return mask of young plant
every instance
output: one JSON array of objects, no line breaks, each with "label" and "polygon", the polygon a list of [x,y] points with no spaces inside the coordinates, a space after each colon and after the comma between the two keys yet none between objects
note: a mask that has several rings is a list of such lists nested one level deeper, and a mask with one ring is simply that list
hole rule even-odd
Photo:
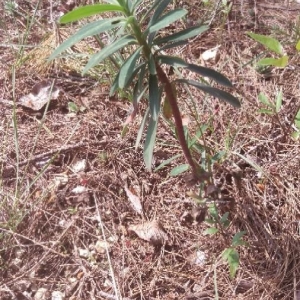
[{"label": "young plant", "polygon": [[183,79],[170,80],[164,70],[162,65],[167,65],[188,70],[209,78],[226,87],[232,87],[231,82],[223,75],[211,69],[186,62],[180,58],[162,54],[162,51],[188,43],[188,39],[199,35],[209,28],[205,25],[199,25],[165,36],[160,33],[164,28],[186,16],[187,11],[183,9],[168,10],[164,13],[171,0],[156,0],[148,10],[142,16],[137,12],[139,7],[145,4],[140,0],[107,0],[105,4],[88,5],[77,8],[61,17],[60,23],[64,24],[82,19],[93,15],[110,12],[114,12],[116,16],[95,21],[84,26],[76,33],[60,45],[50,56],[50,60],[54,59],[64,51],[82,39],[91,36],[96,36],[104,32],[113,32],[116,40],[91,56],[83,71],[85,73],[106,59],[110,58],[126,47],[130,54],[123,63],[111,86],[110,94],[113,95],[117,91],[131,89],[133,97],[133,111],[130,117],[134,118],[139,101],[143,98],[147,98],[149,106],[144,116],[137,139],[138,143],[147,124],[148,126],[144,148],[144,160],[147,168],[151,170],[153,152],[158,122],[161,111],[161,100],[163,92],[170,105],[175,124],[177,136],[187,162],[195,178],[201,178],[201,168],[193,158],[186,140],[180,112],[177,101],[176,85],[185,84],[193,86],[236,107],[240,107],[239,100],[229,93],[198,81]]},{"label": "young plant", "polygon": [[[260,93],[258,97],[259,101],[266,107],[261,109],[258,112],[269,115],[273,118],[275,118],[285,134],[288,135],[290,128],[286,128],[282,123],[280,118],[279,113],[282,107],[283,94],[281,89],[280,91],[278,91],[274,101],[269,100],[267,96],[263,93]],[[294,140],[298,140],[300,135],[300,108],[298,107],[295,111],[294,116],[290,125],[290,126],[293,131],[291,135],[291,136]]]},{"label": "young plant", "polygon": [[246,233],[246,231],[240,231],[235,234],[230,242],[228,242],[228,237],[227,230],[229,227],[230,223],[228,219],[229,215],[229,212],[227,212],[220,217],[217,207],[215,203],[211,203],[208,208],[209,217],[205,221],[212,225],[204,231],[204,234],[209,235],[215,235],[219,233],[225,238],[225,242],[229,243],[229,246],[225,248],[221,255],[222,259],[228,263],[229,267],[230,277],[234,278],[238,269],[239,265],[239,254],[237,248],[240,246],[247,246],[246,242],[241,239]]},{"label": "young plant", "polygon": [[260,59],[256,64],[260,67],[266,67],[273,66],[283,68],[287,66],[289,58],[288,56],[284,54],[284,49],[280,42],[276,39],[265,35],[256,34],[251,32],[246,33],[253,39],[264,46],[267,50],[271,51],[276,57],[267,57]]}]

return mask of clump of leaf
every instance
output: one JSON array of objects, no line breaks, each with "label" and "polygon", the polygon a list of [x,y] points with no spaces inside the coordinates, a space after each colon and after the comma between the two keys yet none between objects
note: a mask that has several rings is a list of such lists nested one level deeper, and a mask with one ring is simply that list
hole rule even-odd
[{"label": "clump of leaf", "polygon": [[174,118],[178,140],[181,146],[187,162],[192,171],[195,178],[199,178],[201,167],[196,163],[191,154],[185,138],[181,116],[177,103],[176,86],[180,84],[185,84],[193,86],[236,107],[240,106],[239,100],[229,93],[215,87],[196,81],[184,79],[175,79],[172,83],[161,66],[166,65],[189,70],[203,76],[210,78],[219,84],[228,87],[232,87],[231,83],[225,76],[211,69],[186,62],[178,57],[163,55],[162,50],[173,48],[188,43],[189,39],[199,35],[208,29],[207,25],[194,26],[166,36],[161,36],[160,32],[171,24],[186,16],[187,10],[181,8],[170,10],[166,9],[172,0],[156,0],[148,10],[141,15],[137,13],[139,7],[144,5],[143,0],[110,0],[103,4],[88,5],[77,8],[61,17],[60,22],[62,24],[76,21],[94,15],[109,12],[115,12],[115,17],[102,19],[86,24],[72,36],[61,44],[51,55],[50,60],[55,58],[67,49],[84,38],[91,36],[97,36],[102,33],[107,32],[114,34],[115,40],[91,56],[83,71],[84,74],[107,58],[111,59],[123,49],[128,48],[130,54],[120,67],[111,87],[110,94],[114,94],[118,90],[126,90],[131,89],[132,96],[133,112],[136,113],[139,101],[143,98],[148,99],[149,106],[144,115],[137,138],[137,146],[141,139],[142,133],[147,126],[146,138],[144,146],[144,160],[147,168],[151,170],[153,152],[159,118],[161,111],[161,100],[163,91],[166,95]]}]

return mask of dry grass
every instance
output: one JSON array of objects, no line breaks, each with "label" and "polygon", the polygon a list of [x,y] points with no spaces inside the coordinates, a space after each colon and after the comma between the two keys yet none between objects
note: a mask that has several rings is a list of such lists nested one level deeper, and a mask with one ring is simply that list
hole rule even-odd
[{"label": "dry grass", "polygon": [[[63,93],[55,103],[51,104],[45,117],[16,106],[16,111],[4,101],[0,101],[1,119],[1,163],[2,177],[0,189],[1,208],[0,217],[0,299],[32,299],[38,289],[45,288],[47,292],[45,299],[50,299],[53,292],[61,291],[67,299],[216,299],[216,290],[220,299],[299,299],[300,289],[299,221],[300,215],[300,193],[299,184],[300,150],[299,143],[290,138],[290,123],[299,104],[299,75],[291,68],[284,70],[274,69],[268,78],[256,72],[252,64],[246,64],[262,50],[244,34],[250,29],[263,34],[275,34],[284,44],[295,69],[299,58],[293,49],[294,29],[300,27],[298,22],[299,6],[293,3],[288,6],[260,1],[256,8],[256,17],[248,14],[249,7],[236,2],[229,17],[225,18],[220,9],[214,12],[215,6],[205,8],[191,1],[191,20],[198,20],[203,16],[212,20],[212,30],[175,53],[189,60],[197,61],[204,50],[221,44],[219,61],[207,64],[224,73],[235,83],[237,94],[241,95],[242,108],[237,110],[217,101],[204,99],[203,95],[194,93],[200,122],[211,126],[205,137],[207,145],[216,152],[226,149],[227,158],[213,169],[214,180],[220,189],[225,205],[220,206],[221,212],[230,211],[230,235],[245,229],[249,247],[239,247],[241,266],[235,279],[230,279],[227,265],[220,259],[220,253],[227,247],[231,237],[202,235],[208,224],[194,222],[191,216],[195,203],[186,194],[189,189],[182,178],[168,177],[171,166],[156,173],[148,173],[143,166],[142,149],[134,150],[135,140],[141,116],[132,124],[128,133],[122,138],[120,133],[130,104],[119,99],[108,99],[108,75],[103,69],[100,80],[78,77],[82,64],[71,58],[53,66],[45,67],[46,47],[55,45],[53,32],[43,17],[38,17],[29,32],[28,39],[23,41],[24,19],[21,15],[10,15],[0,6],[0,14],[5,16],[5,23],[1,23],[0,37],[0,100],[17,99],[29,92],[34,84],[44,78],[55,78]],[[159,218],[170,239],[163,248],[154,247],[128,231],[130,225]],[[155,151],[155,167],[165,159],[181,152],[171,130],[162,122],[158,130],[158,142]],[[259,114],[258,94],[263,91],[272,100],[281,86],[284,97],[283,107],[278,118]],[[140,216],[132,208],[123,189],[127,184],[138,194],[143,204],[144,216]],[[16,46],[20,41],[37,46],[32,50],[25,48],[25,57],[31,58],[20,63],[20,48]],[[206,254],[206,262],[202,267],[193,263],[198,249]],[[87,168],[79,173],[71,170],[75,161],[87,160]],[[67,102],[74,102],[77,106],[86,108],[83,113],[69,114]],[[20,12],[30,15],[33,3],[19,0]],[[189,97],[182,91],[180,106],[188,116]],[[85,187],[86,191],[78,195],[73,189],[79,186]],[[43,3],[40,12],[49,12],[49,6]],[[189,115],[191,131],[195,123],[193,116]],[[242,175],[241,180],[236,180],[237,169]],[[174,162],[173,166],[184,162],[182,158]],[[62,177],[68,182],[58,186]],[[17,124],[15,131],[12,124],[13,118]],[[96,248],[97,242],[107,247]],[[75,51],[83,51],[85,45]]]}]

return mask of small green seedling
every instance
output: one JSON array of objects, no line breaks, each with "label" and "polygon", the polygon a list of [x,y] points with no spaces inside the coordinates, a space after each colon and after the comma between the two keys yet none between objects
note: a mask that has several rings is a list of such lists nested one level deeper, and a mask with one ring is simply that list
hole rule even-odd
[{"label": "small green seedling", "polygon": [[[206,229],[204,232],[205,235],[214,235],[220,233],[224,238],[227,242],[228,231],[230,223],[229,218],[229,212],[227,212],[220,217],[216,204],[212,202],[208,208],[209,217],[205,221],[212,226]],[[230,246],[225,249],[222,253],[221,257],[228,263],[229,267],[230,277],[234,278],[238,269],[239,265],[239,255],[237,247],[241,246],[245,246],[249,245],[241,238],[246,234],[246,231],[240,231],[235,234],[230,242]]]},{"label": "small green seedling", "polygon": [[266,107],[264,108],[259,110],[260,113],[269,114],[267,115],[272,115],[272,116],[279,113],[279,112],[282,107],[282,102],[283,96],[282,89],[280,89],[277,93],[274,103],[273,101],[272,103],[264,93],[260,93],[258,97],[259,101]]},{"label": "small green seedling", "polygon": [[276,39],[275,38],[264,35],[257,34],[250,32],[246,33],[253,39],[262,45],[268,50],[272,52],[276,57],[267,57],[260,59],[257,63],[258,67],[266,67],[273,66],[281,68],[283,68],[287,66],[289,58],[288,56],[284,54],[284,50],[283,47],[280,42]]}]

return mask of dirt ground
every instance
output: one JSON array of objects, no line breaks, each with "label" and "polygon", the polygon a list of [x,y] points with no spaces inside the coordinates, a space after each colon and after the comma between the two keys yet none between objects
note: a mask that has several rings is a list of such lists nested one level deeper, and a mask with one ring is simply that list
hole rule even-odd
[{"label": "dirt ground", "polygon": [[[172,168],[185,162],[176,136],[163,118],[159,125],[152,169],[177,154],[177,159],[158,171],[147,172],[143,160],[143,144],[135,149],[136,138],[145,108],[145,102],[141,102],[140,113],[129,126],[128,132],[121,132],[131,106],[125,95],[109,96],[109,86],[112,80],[112,66],[109,62],[103,69],[96,69],[83,78],[80,74],[88,53],[98,49],[94,39],[88,39],[73,47],[70,57],[47,64],[46,59],[58,44],[78,28],[76,24],[56,29],[51,20],[72,7],[92,1],[16,1],[15,12],[11,8],[11,1],[0,2],[0,134],[1,138],[0,233],[0,299],[184,299],[188,300],[199,299],[300,299],[300,145],[291,136],[293,119],[300,106],[299,72],[300,64],[295,45],[300,38],[300,4],[295,2],[285,3],[281,1],[234,1],[229,14],[225,14],[221,1],[208,1],[211,5],[205,5],[200,1],[175,1],[174,6],[187,8],[190,13],[185,25],[192,25],[207,20],[211,27],[206,33],[170,53],[186,60],[211,67],[225,74],[235,85],[234,95],[241,101],[241,108],[237,109],[193,90],[199,121],[209,127],[204,136],[207,145],[216,154],[224,150],[227,156],[213,165],[212,174],[215,184],[220,191],[221,200],[215,199],[221,213],[229,212],[230,225],[226,234],[203,235],[209,224],[195,216],[198,205],[189,195],[198,191],[200,187],[187,183],[185,174],[175,177],[169,176]],[[264,52],[263,48],[247,36],[248,31],[275,36],[281,43],[290,58],[288,68],[270,68],[264,72],[256,70],[254,58]],[[45,108],[37,110],[19,104],[22,97],[31,93],[35,85],[46,80],[54,82],[60,95]],[[244,238],[248,245],[239,247],[240,265],[234,280],[230,278],[228,266],[221,257],[222,251],[228,246],[234,234],[246,230]],[[283,104],[279,114],[272,116],[258,112],[265,107],[258,101],[258,94],[263,93],[273,100],[280,89],[283,93]],[[162,246],[143,240],[134,231],[143,224],[153,224],[165,241]],[[190,119],[189,128],[192,132],[196,122],[189,110],[189,96],[183,90],[178,101],[184,116]],[[219,45],[217,58],[206,61],[200,59],[203,52]],[[133,198],[142,203],[141,211],[132,205]]]}]

